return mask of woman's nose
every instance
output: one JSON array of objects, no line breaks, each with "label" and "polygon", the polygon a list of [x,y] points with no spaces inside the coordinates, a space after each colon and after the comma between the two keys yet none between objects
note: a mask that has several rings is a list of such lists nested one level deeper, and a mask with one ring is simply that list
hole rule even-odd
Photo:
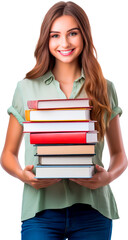
[{"label": "woman's nose", "polygon": [[62,47],[66,48],[69,44],[69,42],[66,36],[62,36],[61,41],[61,47]]}]

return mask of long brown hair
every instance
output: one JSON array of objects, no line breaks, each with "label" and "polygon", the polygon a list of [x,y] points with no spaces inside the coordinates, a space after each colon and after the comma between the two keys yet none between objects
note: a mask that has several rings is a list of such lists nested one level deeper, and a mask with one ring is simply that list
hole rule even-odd
[{"label": "long brown hair", "polygon": [[51,26],[54,20],[63,15],[69,15],[74,17],[77,22],[83,37],[83,41],[84,45],[83,50],[79,57],[79,61],[80,65],[83,69],[86,77],[85,86],[85,90],[88,96],[88,97],[92,99],[90,103],[94,106],[91,112],[91,119],[97,120],[96,128],[99,132],[99,140],[102,140],[106,131],[105,114],[107,115],[107,126],[108,126],[110,118],[112,112],[109,101],[108,97],[107,88],[107,82],[104,77],[100,66],[97,60],[97,53],[93,43],[90,24],[87,16],[83,9],[78,5],[70,1],[66,2],[60,1],[52,6],[46,14],[42,23],[41,28],[39,39],[36,47],[34,55],[36,58],[36,65],[31,71],[26,74],[26,78],[30,79],[34,79],[39,77],[46,73],[48,70],[52,70],[55,64],[55,58],[50,54],[49,47],[49,34]]}]

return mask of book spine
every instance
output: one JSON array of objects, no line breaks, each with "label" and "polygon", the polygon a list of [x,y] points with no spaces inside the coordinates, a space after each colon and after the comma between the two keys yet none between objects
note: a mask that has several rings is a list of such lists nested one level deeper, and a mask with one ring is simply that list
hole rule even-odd
[{"label": "book spine", "polygon": [[36,101],[27,101],[27,105],[29,109],[38,109],[38,100],[34,100]]},{"label": "book spine", "polygon": [[26,121],[30,121],[30,110],[25,110],[25,117]]},{"label": "book spine", "polygon": [[78,132],[74,133],[70,132],[66,132],[68,133],[30,133],[30,143],[33,144],[69,144],[67,143],[72,144],[76,143],[81,144],[87,143],[86,140],[86,134],[88,133],[84,132]]}]

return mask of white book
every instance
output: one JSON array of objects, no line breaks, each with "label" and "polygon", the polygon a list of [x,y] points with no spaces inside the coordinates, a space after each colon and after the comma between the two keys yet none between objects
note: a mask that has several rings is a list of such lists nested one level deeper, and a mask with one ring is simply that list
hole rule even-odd
[{"label": "white book", "polygon": [[95,121],[88,121],[84,120],[86,121],[75,121],[53,122],[23,122],[24,132],[24,133],[27,132],[61,132],[80,131],[94,131],[95,129]]},{"label": "white book", "polygon": [[85,108],[87,109],[69,109],[51,110],[25,110],[25,113],[26,121],[62,121],[69,120],[73,121],[84,120],[89,120],[90,118],[90,107],[89,109]]},{"label": "white book", "polygon": [[38,159],[38,164],[41,165],[73,165],[71,164],[76,165],[86,165],[93,164],[92,158],[90,155],[89,157],[85,155],[81,156],[55,156],[51,155],[53,156],[39,156]]},{"label": "white book", "polygon": [[94,165],[75,165],[77,166],[71,165],[56,165],[58,166],[50,165],[43,165],[39,166],[36,166],[36,178],[44,178],[42,179],[51,178],[91,178],[94,174],[95,170]]}]

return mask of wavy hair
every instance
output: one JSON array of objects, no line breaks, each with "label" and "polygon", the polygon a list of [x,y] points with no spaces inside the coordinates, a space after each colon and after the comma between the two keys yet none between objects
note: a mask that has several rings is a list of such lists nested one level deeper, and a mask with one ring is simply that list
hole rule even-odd
[{"label": "wavy hair", "polygon": [[[112,111],[110,105],[107,89],[107,82],[103,75],[100,65],[97,59],[97,53],[93,43],[90,24],[87,16],[83,9],[78,5],[70,1],[66,2],[60,1],[52,6],[46,14],[42,23],[40,33],[39,40],[38,40],[34,55],[36,59],[36,63],[34,67],[31,71],[26,74],[26,78],[30,79],[34,79],[40,77],[45,74],[48,70],[52,70],[55,64],[55,58],[51,54],[49,50],[49,35],[52,23],[54,22],[54,20],[64,15],[69,15],[73,17],[76,21],[80,29],[83,39],[83,50],[79,57],[79,62],[81,67],[82,67],[86,77],[85,86],[85,90],[89,98],[91,98],[90,104],[94,107],[91,112],[91,119],[96,121],[96,128],[99,133],[99,140],[103,140],[105,134],[106,128],[109,124],[110,119]],[[107,117],[107,123],[105,120],[105,114]]]}]

